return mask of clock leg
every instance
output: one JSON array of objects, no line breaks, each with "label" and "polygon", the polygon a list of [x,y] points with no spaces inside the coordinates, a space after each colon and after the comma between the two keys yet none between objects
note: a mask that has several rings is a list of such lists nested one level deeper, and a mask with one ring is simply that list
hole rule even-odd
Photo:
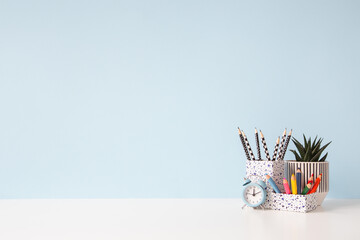
[{"label": "clock leg", "polygon": [[245,203],[242,208],[243,210],[246,205]]}]

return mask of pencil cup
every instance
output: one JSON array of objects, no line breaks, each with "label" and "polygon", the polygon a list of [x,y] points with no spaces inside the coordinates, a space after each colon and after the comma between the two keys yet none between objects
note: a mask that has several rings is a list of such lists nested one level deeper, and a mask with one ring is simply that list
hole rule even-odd
[{"label": "pencil cup", "polygon": [[284,192],[283,180],[284,176],[284,161],[276,161],[258,160],[254,160],[256,161],[251,160],[246,162],[246,177],[253,181],[261,179],[262,180],[267,184],[267,191],[271,193],[273,189],[270,184],[267,180],[264,174],[268,174],[275,182],[281,192]]},{"label": "pencil cup", "polygon": [[287,211],[300,212],[305,213],[316,209],[317,205],[317,193],[315,192],[316,193],[305,195],[299,195],[276,193],[268,193],[267,199],[266,200],[264,204],[264,208],[275,210]]},{"label": "pencil cup", "polygon": [[297,169],[300,168],[301,172],[302,172],[301,177],[301,186],[304,187],[311,176],[311,174],[314,174],[314,181],[322,172],[322,178],[320,183],[316,191],[317,193],[317,205],[321,205],[329,191],[329,162],[325,161],[326,162],[307,162],[289,161],[285,161],[285,178],[290,179],[292,174],[295,174]]}]

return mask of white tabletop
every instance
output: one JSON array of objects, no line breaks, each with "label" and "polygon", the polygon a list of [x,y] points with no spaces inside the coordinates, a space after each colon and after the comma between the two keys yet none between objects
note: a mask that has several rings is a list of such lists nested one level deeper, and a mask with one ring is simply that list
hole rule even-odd
[{"label": "white tabletop", "polygon": [[298,213],[269,210],[254,210],[249,208],[242,210],[242,202],[238,199],[127,199],[95,200],[0,200],[0,240],[21,240],[55,240],[60,239],[65,240],[120,239],[148,239],[165,240],[184,239],[188,240],[195,239],[211,240],[216,239],[292,239],[340,239],[345,240],[360,239],[360,200],[325,200],[322,206],[309,213]]}]

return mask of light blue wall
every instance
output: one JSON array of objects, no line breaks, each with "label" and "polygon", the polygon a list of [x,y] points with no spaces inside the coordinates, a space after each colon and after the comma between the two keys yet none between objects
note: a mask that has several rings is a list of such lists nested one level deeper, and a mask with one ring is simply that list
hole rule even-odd
[{"label": "light blue wall", "polygon": [[[284,127],[293,128],[295,137],[300,137],[302,133],[312,136],[319,135],[333,142],[328,149],[331,172],[331,198],[360,198],[360,191],[354,191],[360,167],[359,147],[360,31],[360,3],[356,1],[190,1],[0,1],[0,198],[198,198],[218,198],[239,197],[241,180],[245,173],[245,158],[237,134],[237,125],[245,130],[254,146],[253,127],[262,129],[272,150],[277,136],[282,133]],[[286,158],[293,158],[289,151]]]}]

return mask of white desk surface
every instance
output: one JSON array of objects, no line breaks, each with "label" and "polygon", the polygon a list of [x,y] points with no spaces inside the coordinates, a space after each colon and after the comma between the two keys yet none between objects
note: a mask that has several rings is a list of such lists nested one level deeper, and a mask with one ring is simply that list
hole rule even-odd
[{"label": "white desk surface", "polygon": [[122,239],[126,240],[139,239],[173,240],[182,239],[210,240],[215,239],[229,240],[236,239],[285,239],[289,240],[306,239],[329,239],[352,240],[360,239],[360,199],[352,200],[325,200],[322,206],[309,213],[299,213],[269,210],[241,209],[242,205],[241,200],[237,199],[129,199],[89,200],[0,200],[0,240],[7,240],[46,240],[88,240],[99,239],[103,240]]}]

